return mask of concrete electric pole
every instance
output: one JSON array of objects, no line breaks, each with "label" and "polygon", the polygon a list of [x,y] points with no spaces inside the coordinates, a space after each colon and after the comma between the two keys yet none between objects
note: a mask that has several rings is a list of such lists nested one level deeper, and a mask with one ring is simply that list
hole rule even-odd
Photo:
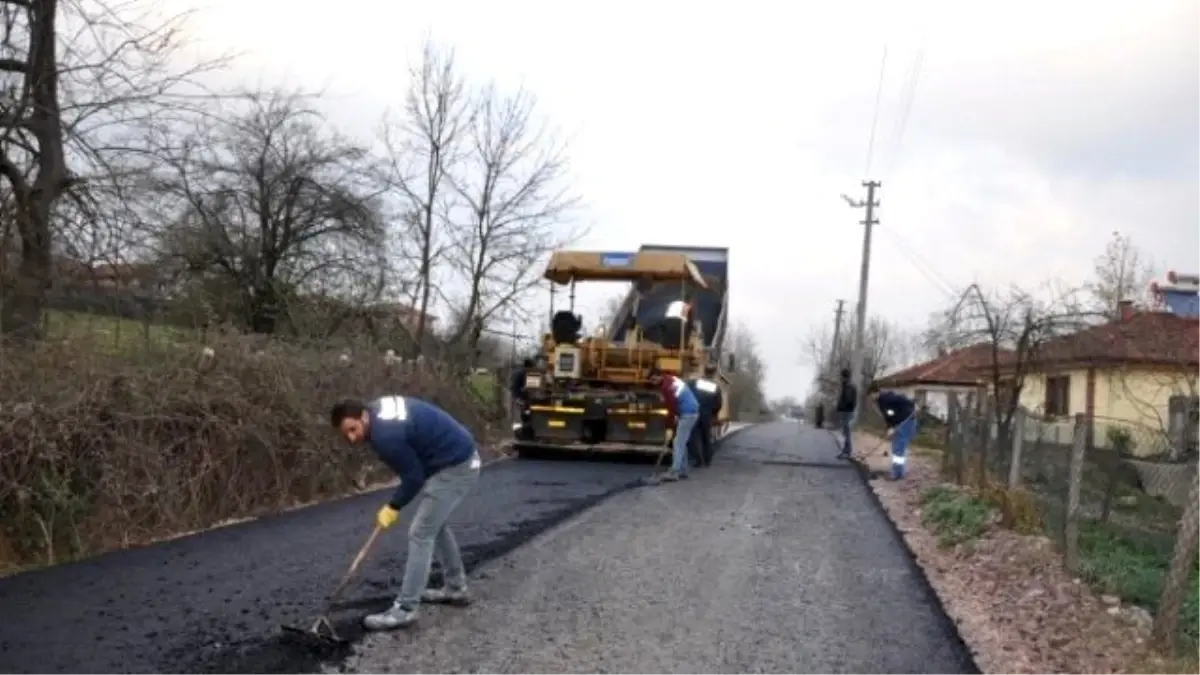
[{"label": "concrete electric pole", "polygon": [[838,351],[845,300],[838,299],[837,302],[837,308],[835,314],[835,324],[829,359],[828,367],[829,378],[838,371],[837,365]]},{"label": "concrete electric pole", "polygon": [[843,197],[852,208],[865,208],[865,219],[860,223],[865,226],[860,273],[859,288],[852,356],[852,379],[857,388],[860,408],[865,395],[863,377],[864,356],[863,351],[864,334],[867,317],[867,300],[869,277],[872,227],[879,223],[875,218],[875,210],[880,204],[875,198],[876,190],[882,186],[879,181],[863,181],[862,185],[867,189],[866,201],[856,201],[843,194]]}]

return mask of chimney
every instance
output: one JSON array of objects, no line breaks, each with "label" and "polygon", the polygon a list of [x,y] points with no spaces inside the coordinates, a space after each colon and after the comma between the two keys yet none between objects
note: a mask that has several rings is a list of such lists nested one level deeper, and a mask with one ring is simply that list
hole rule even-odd
[{"label": "chimney", "polygon": [[1118,315],[1120,321],[1127,321],[1131,319],[1134,313],[1133,301],[1129,300],[1122,300],[1118,302]]}]

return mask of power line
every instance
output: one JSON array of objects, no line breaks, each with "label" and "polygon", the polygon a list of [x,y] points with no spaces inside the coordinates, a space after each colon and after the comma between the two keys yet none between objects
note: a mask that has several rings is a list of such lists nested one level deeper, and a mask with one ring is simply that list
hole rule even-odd
[{"label": "power line", "polygon": [[885,230],[900,251],[920,274],[936,288],[951,297],[956,297],[958,293],[953,285],[946,281],[945,277],[936,272],[936,268],[908,246],[900,236],[893,231]]},{"label": "power line", "polygon": [[900,157],[902,144],[907,127],[922,69],[925,55],[926,43],[923,39],[906,76],[900,99],[901,104],[900,113],[893,128],[893,136],[890,151],[888,155],[888,165],[884,172],[885,176],[890,176]]},{"label": "power line", "polygon": [[875,100],[866,158],[866,164],[863,176],[869,176],[872,163],[874,146],[879,115],[882,91],[885,78],[888,50],[885,44],[882,56],[876,96]]}]

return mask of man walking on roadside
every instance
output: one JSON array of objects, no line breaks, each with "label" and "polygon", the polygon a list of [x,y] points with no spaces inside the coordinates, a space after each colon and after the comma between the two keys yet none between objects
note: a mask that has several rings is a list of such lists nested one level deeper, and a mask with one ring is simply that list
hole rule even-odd
[{"label": "man walking on roadside", "polygon": [[672,482],[688,478],[689,469],[688,442],[699,415],[699,404],[695,396],[683,380],[672,374],[663,373],[655,366],[650,369],[648,376],[649,381],[660,389],[660,394],[666,406],[669,416],[675,420],[674,436],[672,440],[673,459],[672,468],[661,476],[663,482]]},{"label": "man walking on roadside", "polygon": [[[376,521],[378,528],[387,529],[397,522],[401,509],[417,497],[421,498],[410,527],[406,567],[399,595],[389,610],[364,617],[364,626],[369,630],[387,630],[409,627],[417,620],[420,601],[467,605],[470,601],[466,586],[466,574],[458,546],[446,521],[477,482],[482,464],[473,436],[463,425],[437,406],[413,397],[387,396],[366,404],[357,400],[346,400],[333,405],[330,422],[353,444],[369,443],[382,462],[396,473],[402,481],[390,500],[377,512]],[[442,589],[427,588],[435,548],[445,572],[445,583]]]},{"label": "man walking on roadside", "polygon": [[695,378],[688,383],[699,404],[699,415],[691,440],[697,448],[697,455],[702,466],[707,467],[711,465],[714,452],[714,445],[712,435],[712,424],[719,414],[723,401],[722,393],[716,379],[716,368],[712,365],[707,365],[704,371],[704,376]]},{"label": "man walking on roadside", "polygon": [[893,391],[880,391],[877,384],[871,383],[868,394],[874,396],[887,426],[887,436],[891,437],[892,480],[902,480],[906,474],[906,455],[908,444],[917,433],[916,404],[910,399]]},{"label": "man walking on roadside", "polygon": [[841,459],[848,459],[852,453],[852,429],[856,411],[857,401],[857,390],[851,380],[851,373],[849,369],[843,368],[840,373],[841,377],[841,386],[836,406],[844,436],[843,447],[838,456]]}]

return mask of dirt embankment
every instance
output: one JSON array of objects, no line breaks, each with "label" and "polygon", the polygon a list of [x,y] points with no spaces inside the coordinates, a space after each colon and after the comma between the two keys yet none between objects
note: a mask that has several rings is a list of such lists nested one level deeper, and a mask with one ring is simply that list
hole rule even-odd
[{"label": "dirt embankment", "polygon": [[394,362],[374,348],[315,351],[280,342],[260,343],[239,335],[213,335],[203,344],[146,344],[143,349],[103,352],[51,341],[31,350],[0,353],[0,559],[0,574],[130,547],[236,520],[279,512],[299,505],[354,493],[392,477],[369,453],[347,446],[330,430],[327,415],[332,400],[397,391],[433,400],[465,422],[481,440],[500,436],[503,425],[495,408],[447,368],[425,363],[419,367]]},{"label": "dirt embankment", "polygon": [[[956,515],[958,529],[938,533],[926,525],[925,510],[942,507],[929,497],[931,488],[950,496],[960,488],[941,484],[938,462],[930,451],[915,448],[909,453],[907,478],[897,483],[883,477],[890,471],[890,460],[880,450],[858,459],[877,476],[869,484],[909,547],[984,673],[1120,673],[1143,667],[1150,657],[1148,646],[1151,617],[1143,608],[1123,605],[1118,598],[1094,593],[1086,583],[1065,571],[1060,554],[1046,536],[1020,534],[998,526],[998,515],[985,509],[981,513]],[[864,435],[855,445],[868,451],[878,446],[880,438]]]}]

